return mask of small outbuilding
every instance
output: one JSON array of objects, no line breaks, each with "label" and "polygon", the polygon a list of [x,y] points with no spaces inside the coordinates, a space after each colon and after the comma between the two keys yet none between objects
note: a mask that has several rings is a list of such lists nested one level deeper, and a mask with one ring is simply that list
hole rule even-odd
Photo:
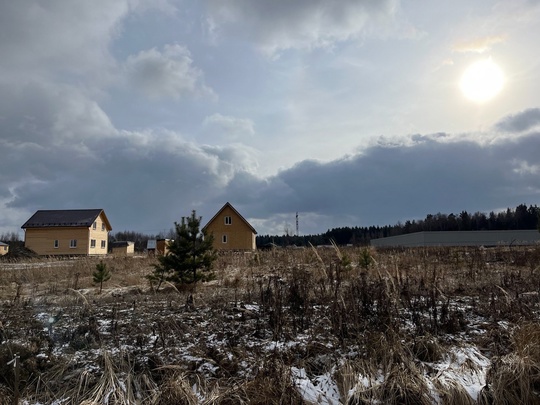
[{"label": "small outbuilding", "polygon": [[110,243],[111,253],[116,256],[130,256],[134,255],[134,249],[135,243],[131,241],[116,241]]},{"label": "small outbuilding", "polygon": [[147,251],[150,256],[159,255],[167,255],[169,251],[169,244],[173,241],[170,239],[151,239],[147,241]]},{"label": "small outbuilding", "polygon": [[0,241],[0,256],[6,255],[9,251],[9,245],[5,243]]}]

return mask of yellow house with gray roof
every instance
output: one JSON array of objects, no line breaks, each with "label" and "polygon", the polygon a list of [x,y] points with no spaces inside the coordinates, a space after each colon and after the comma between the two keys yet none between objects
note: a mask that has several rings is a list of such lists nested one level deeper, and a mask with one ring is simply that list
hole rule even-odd
[{"label": "yellow house with gray roof", "polygon": [[217,250],[256,250],[256,231],[251,225],[228,201],[202,229],[207,234],[213,234],[214,238],[213,246]]},{"label": "yellow house with gray roof", "polygon": [[39,210],[21,227],[25,232],[25,247],[40,255],[105,255],[108,251],[108,236],[112,228],[108,219],[103,209],[77,209],[73,210]]}]

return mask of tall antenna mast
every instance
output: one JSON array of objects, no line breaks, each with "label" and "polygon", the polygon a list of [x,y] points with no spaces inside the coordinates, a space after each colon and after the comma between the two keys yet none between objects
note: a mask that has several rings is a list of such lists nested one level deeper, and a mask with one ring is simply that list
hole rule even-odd
[{"label": "tall antenna mast", "polygon": [[296,212],[296,235],[299,236],[299,225],[298,212]]}]

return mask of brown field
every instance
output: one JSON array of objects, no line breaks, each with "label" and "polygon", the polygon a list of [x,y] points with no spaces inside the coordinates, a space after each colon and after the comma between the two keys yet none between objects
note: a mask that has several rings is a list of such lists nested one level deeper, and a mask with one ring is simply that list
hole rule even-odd
[{"label": "brown field", "polygon": [[489,404],[540,404],[540,248],[439,248],[398,250],[334,249],[286,249],[246,254],[238,253],[221,254],[215,266],[215,280],[191,289],[165,285],[158,291],[146,279],[156,259],[141,257],[103,259],[112,274],[100,294],[91,277],[100,258],[0,261],[0,404],[10,404],[18,398],[26,404]]}]

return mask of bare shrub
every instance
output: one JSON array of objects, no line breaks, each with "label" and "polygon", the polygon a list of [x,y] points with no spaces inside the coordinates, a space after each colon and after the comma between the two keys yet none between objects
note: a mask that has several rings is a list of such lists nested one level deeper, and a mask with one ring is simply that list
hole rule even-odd
[{"label": "bare shrub", "polygon": [[441,360],[443,354],[443,350],[441,346],[435,337],[428,335],[422,336],[416,336],[413,340],[411,345],[411,351],[415,358],[423,362],[428,362],[432,363]]},{"label": "bare shrub", "polygon": [[279,358],[272,356],[263,364],[255,378],[244,385],[243,390],[245,394],[246,403],[260,405],[270,405],[303,404],[303,401],[293,383],[290,367],[284,364]]},{"label": "bare shrub", "polygon": [[186,375],[179,373],[173,373],[170,377],[165,380],[161,385],[158,393],[153,403],[157,405],[199,405],[200,401],[196,394],[192,391],[192,386]]},{"label": "bare shrub", "polygon": [[390,370],[381,386],[379,396],[382,403],[390,405],[432,405],[432,399],[426,381],[416,368],[408,364],[395,364]]}]

